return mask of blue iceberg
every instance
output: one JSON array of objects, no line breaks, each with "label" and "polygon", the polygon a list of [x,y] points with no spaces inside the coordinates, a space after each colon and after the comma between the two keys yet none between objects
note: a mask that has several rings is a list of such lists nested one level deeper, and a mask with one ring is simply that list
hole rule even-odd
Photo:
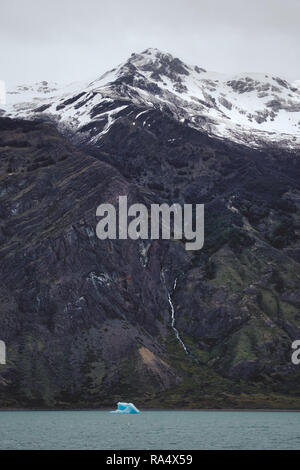
[{"label": "blue iceberg", "polygon": [[118,405],[117,410],[113,411],[110,411],[110,413],[119,414],[137,414],[141,412],[135,407],[136,406],[132,403],[120,402],[118,402],[117,407]]}]

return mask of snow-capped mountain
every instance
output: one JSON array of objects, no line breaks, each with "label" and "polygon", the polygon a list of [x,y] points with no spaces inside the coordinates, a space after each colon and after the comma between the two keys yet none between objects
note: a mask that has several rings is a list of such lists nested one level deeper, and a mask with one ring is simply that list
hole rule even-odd
[{"label": "snow-capped mountain", "polygon": [[244,73],[232,76],[208,71],[200,67],[187,65],[179,59],[155,49],[148,49],[140,54],[134,54],[124,63],[91,82],[74,83],[62,88],[55,84],[43,82],[30,86],[19,87],[15,90],[9,90],[7,97],[6,115],[30,118],[35,117],[50,117],[58,122],[61,128],[72,130],[76,136],[100,146],[102,139],[119,119],[126,118],[130,120],[131,124],[151,128],[151,121],[155,116],[152,111],[159,110],[185,124],[214,136],[257,147],[273,144],[291,148],[299,146],[300,140],[300,89],[298,81],[292,84],[280,78],[267,74],[250,74]]},{"label": "snow-capped mountain", "polygon": [[[274,77],[259,75],[226,77],[188,66],[169,55],[150,49],[95,80],[62,88],[56,84],[43,82],[9,91],[7,112],[31,120],[0,117],[0,335],[13,353],[7,366],[0,366],[0,407],[100,408],[129,394],[132,400],[150,407],[173,406],[195,408],[287,407],[300,410],[299,381],[300,366],[291,363],[291,344],[300,334],[299,320],[300,238],[300,152],[297,122],[299,118],[299,93],[295,86]],[[127,195],[129,204],[205,204],[205,241],[201,251],[186,252],[183,240],[98,240],[96,232],[96,208],[103,203],[117,204],[120,195]],[[48,119],[56,121],[63,134]],[[219,137],[209,139],[207,132]],[[231,141],[246,142],[248,147]]]}]

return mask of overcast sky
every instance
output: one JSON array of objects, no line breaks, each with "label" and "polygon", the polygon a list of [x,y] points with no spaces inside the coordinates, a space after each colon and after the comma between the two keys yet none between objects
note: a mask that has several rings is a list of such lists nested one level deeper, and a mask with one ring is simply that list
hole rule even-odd
[{"label": "overcast sky", "polygon": [[292,80],[300,78],[299,46],[300,42],[300,0],[114,0],[0,0],[0,78],[6,81],[8,86],[13,83],[23,83],[44,80],[55,80],[63,83],[96,77],[129,57],[132,52],[140,52],[149,47],[155,47],[179,57],[187,63],[222,72],[269,72]]}]

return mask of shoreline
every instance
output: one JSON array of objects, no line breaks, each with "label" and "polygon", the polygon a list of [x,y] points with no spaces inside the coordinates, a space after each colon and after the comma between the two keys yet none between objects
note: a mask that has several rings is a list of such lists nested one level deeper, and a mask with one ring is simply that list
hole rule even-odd
[{"label": "shoreline", "polygon": [[[177,408],[173,409],[163,408],[145,408],[143,409],[139,408],[140,412],[146,412],[150,411],[161,412],[176,412],[180,411],[187,412],[212,412],[210,411],[217,412],[300,412],[300,409],[285,409],[281,408],[277,409],[251,408],[240,409],[242,408]],[[104,411],[106,412],[113,411],[113,408],[74,408],[65,408],[60,409],[56,408],[0,408],[0,412],[13,412],[17,411],[24,412],[43,411],[44,412],[60,412],[89,411],[87,412],[96,411]]]}]

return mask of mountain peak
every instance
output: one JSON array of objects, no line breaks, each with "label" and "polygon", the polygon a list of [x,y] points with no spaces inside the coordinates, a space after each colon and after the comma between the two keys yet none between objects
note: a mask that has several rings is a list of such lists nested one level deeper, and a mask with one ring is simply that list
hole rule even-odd
[{"label": "mountain peak", "polygon": [[169,53],[163,52],[156,48],[148,48],[140,53],[133,53],[128,60],[125,65],[133,66],[143,71],[150,71],[155,74],[160,75],[164,75],[170,78],[174,78],[174,75],[189,75],[189,67],[183,63],[180,59],[173,56]]},{"label": "mountain peak", "polygon": [[130,59],[131,61],[131,59],[135,60],[137,58],[143,58],[146,60],[154,60],[161,59],[165,57],[173,58],[173,57],[170,53],[164,52],[157,48],[148,48],[143,51],[139,53],[132,53]]},{"label": "mountain peak", "polygon": [[138,117],[140,112],[155,108],[171,115],[177,120],[189,126],[207,133],[255,147],[260,147],[271,141],[293,148],[299,145],[300,133],[300,90],[297,80],[293,85],[277,77],[263,74],[244,74],[225,75],[207,71],[197,66],[191,66],[170,54],[155,48],[148,48],[139,53],[134,53],[124,62],[90,83],[71,84],[63,88],[50,87],[48,82],[36,85],[33,89],[27,86],[8,93],[10,104],[6,108],[11,115],[26,116],[41,113],[54,116],[80,132],[93,132],[85,138],[99,141],[106,135],[112,125],[122,116],[126,115],[129,120],[133,119],[132,126],[136,125],[134,111]]}]

